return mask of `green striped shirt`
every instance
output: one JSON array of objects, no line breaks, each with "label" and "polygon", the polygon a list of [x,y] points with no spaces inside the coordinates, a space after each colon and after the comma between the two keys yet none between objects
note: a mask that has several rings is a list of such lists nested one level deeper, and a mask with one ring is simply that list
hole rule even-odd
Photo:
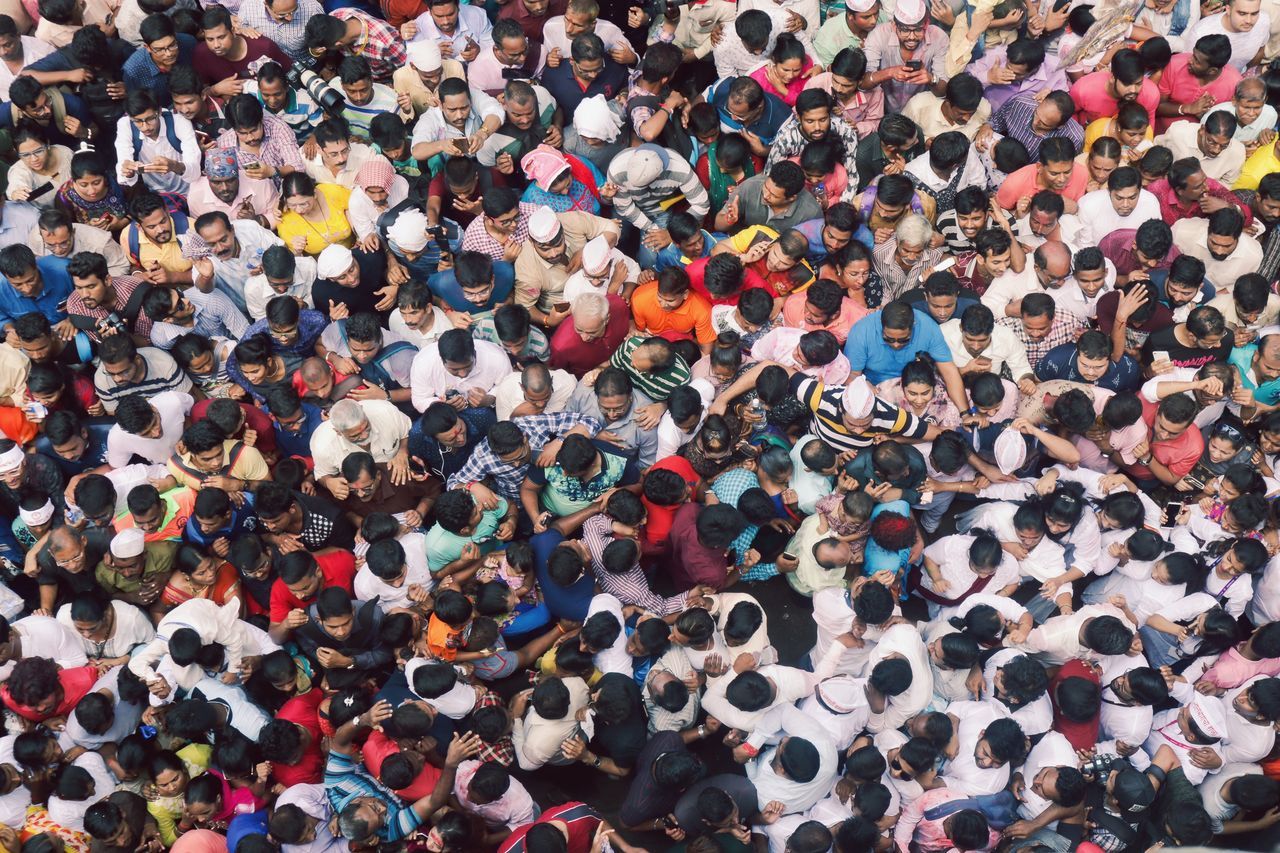
[{"label": "green striped shirt", "polygon": [[636,348],[649,338],[635,335],[626,339],[611,357],[611,365],[624,371],[630,376],[637,390],[655,402],[664,402],[675,388],[689,383],[691,375],[688,365],[681,356],[675,355],[670,366],[660,371],[640,371],[633,366],[632,354]]}]

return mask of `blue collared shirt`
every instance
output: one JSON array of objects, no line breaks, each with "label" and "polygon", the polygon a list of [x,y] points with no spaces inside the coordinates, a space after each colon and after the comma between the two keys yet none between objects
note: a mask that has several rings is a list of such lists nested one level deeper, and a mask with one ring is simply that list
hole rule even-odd
[{"label": "blue collared shirt", "polygon": [[0,326],[12,323],[17,317],[33,312],[43,314],[52,325],[68,318],[66,311],[59,308],[73,292],[73,285],[65,265],[55,258],[41,256],[35,262],[44,283],[40,294],[32,298],[22,295],[0,274]]},{"label": "blue collared shirt", "polygon": [[[169,87],[169,74],[158,69],[148,50],[142,49],[134,52],[123,66],[123,81],[129,90],[146,89],[152,93],[160,107],[169,107],[172,103]],[[178,32],[177,37],[179,49],[178,59],[175,67],[182,65],[190,66],[196,42],[193,36]]]}]

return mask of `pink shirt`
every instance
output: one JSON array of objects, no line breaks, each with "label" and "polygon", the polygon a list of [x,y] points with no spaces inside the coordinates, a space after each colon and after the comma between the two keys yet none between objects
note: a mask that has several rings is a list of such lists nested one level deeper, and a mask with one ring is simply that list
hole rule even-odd
[{"label": "pink shirt", "polygon": [[756,69],[749,76],[760,84],[766,92],[774,95],[782,100],[790,107],[794,107],[799,94],[805,87],[808,81],[806,74],[813,66],[812,60],[806,55],[801,72],[788,86],[785,92],[777,90],[767,75],[768,63]]},{"label": "pink shirt", "polygon": [[[903,853],[918,851],[922,853],[945,853],[955,848],[944,828],[948,815],[934,819],[924,818],[925,813],[952,800],[967,799],[966,795],[946,787],[929,790],[904,806],[894,832],[894,845]],[[993,849],[1001,838],[1001,832],[990,828],[988,843],[981,850],[985,851]]]},{"label": "pink shirt", "polygon": [[785,325],[807,332],[823,329],[831,332],[841,344],[845,343],[852,325],[870,313],[869,309],[859,305],[849,298],[843,297],[839,314],[829,323],[823,326],[817,326],[806,322],[804,309],[807,299],[806,292],[792,293],[784,302],[782,314]]},{"label": "pink shirt", "polygon": [[783,326],[771,330],[754,344],[751,351],[752,358],[757,361],[773,361],[819,379],[827,386],[842,385],[847,381],[851,371],[850,363],[844,353],[838,353],[835,360],[821,367],[801,365],[796,359],[795,354],[801,338],[807,330]]},{"label": "pink shirt", "polygon": [[279,224],[279,193],[272,180],[254,179],[241,172],[237,197],[229,204],[223,202],[213,192],[209,185],[207,177],[201,177],[190,185],[187,198],[192,220],[207,212],[222,211],[234,222],[237,217],[236,212],[247,198],[255,214],[266,217],[270,228],[274,229]]},{"label": "pink shirt", "polygon": [[[1223,68],[1218,77],[1207,86],[1202,85],[1188,70],[1191,53],[1181,53],[1173,56],[1157,87],[1160,94],[1176,104],[1191,104],[1207,91],[1212,97],[1215,104],[1231,101],[1235,87],[1241,79],[1240,73],[1229,64]],[[1161,134],[1175,121],[1195,120],[1193,116],[1183,117],[1161,117],[1157,119],[1156,132]]]},{"label": "pink shirt", "polygon": [[1235,647],[1220,656],[1215,664],[1202,675],[1201,680],[1207,681],[1219,688],[1230,690],[1257,676],[1265,676],[1270,677],[1280,675],[1280,658],[1265,659],[1254,661],[1246,660]]},{"label": "pink shirt", "polygon": [[[1038,163],[1032,163],[1019,169],[1007,177],[997,194],[997,202],[1004,208],[1010,210],[1015,208],[1020,198],[1033,196],[1042,188],[1037,185]],[[1057,193],[1063,197],[1076,201],[1084,194],[1087,188],[1087,172],[1085,167],[1077,163],[1073,167],[1070,179],[1065,189]]]},{"label": "pink shirt", "polygon": [[[1119,454],[1124,464],[1133,464],[1137,460],[1132,450],[1148,438],[1147,426],[1140,417],[1134,424],[1111,432],[1109,438],[1110,444]],[[1073,435],[1071,441],[1081,454],[1081,465],[1087,469],[1111,473],[1118,471],[1117,467],[1098,447],[1094,442],[1082,436]],[[1107,402],[1115,393],[1111,391],[1094,387],[1093,392],[1093,403],[1096,416],[1100,417]]]},{"label": "pink shirt", "polygon": [[[1099,70],[1086,75],[1078,80],[1071,88],[1069,93],[1077,108],[1076,117],[1081,126],[1087,126],[1089,122],[1101,117],[1115,117],[1118,112],[1118,102],[1106,92],[1111,73],[1107,70]],[[1156,84],[1149,79],[1144,79],[1137,101],[1147,110],[1151,125],[1156,127],[1156,110],[1160,101],[1160,93]]]}]

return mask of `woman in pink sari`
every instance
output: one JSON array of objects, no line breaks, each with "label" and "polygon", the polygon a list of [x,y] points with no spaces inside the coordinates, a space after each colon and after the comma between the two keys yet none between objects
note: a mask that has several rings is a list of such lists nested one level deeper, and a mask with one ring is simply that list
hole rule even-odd
[{"label": "woman in pink sari", "polygon": [[811,76],[820,69],[816,68],[798,39],[792,33],[784,33],[778,36],[770,61],[749,75],[759,83],[765,91],[781,99],[790,107],[794,108],[797,97]]}]

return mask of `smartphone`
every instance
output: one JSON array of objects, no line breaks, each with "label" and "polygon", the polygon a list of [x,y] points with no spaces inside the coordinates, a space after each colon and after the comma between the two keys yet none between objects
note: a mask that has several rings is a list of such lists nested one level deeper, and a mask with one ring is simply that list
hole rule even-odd
[{"label": "smartphone", "polygon": [[27,201],[38,198],[44,195],[54,189],[54,185],[51,183],[45,183],[31,190],[28,195]]},{"label": "smartphone", "polygon": [[780,555],[788,560],[793,562],[797,561],[796,555],[785,551]]},{"label": "smartphone", "polygon": [[567,301],[561,301],[553,304],[553,309],[558,312],[564,312],[569,310],[571,306],[571,303]]},{"label": "smartphone", "polygon": [[1165,513],[1163,521],[1164,526],[1173,526],[1176,522],[1184,507],[1184,503],[1179,501],[1167,503],[1165,509]]},{"label": "smartphone", "polygon": [[1163,361],[1171,361],[1170,355],[1168,351],[1153,351],[1153,363]]},{"label": "smartphone", "polygon": [[922,69],[924,63],[920,60],[908,60],[903,64],[909,69],[913,71],[918,71]]},{"label": "smartphone", "polygon": [[954,256],[949,256],[935,266],[932,272],[942,272],[950,269],[956,264],[956,260]]}]

